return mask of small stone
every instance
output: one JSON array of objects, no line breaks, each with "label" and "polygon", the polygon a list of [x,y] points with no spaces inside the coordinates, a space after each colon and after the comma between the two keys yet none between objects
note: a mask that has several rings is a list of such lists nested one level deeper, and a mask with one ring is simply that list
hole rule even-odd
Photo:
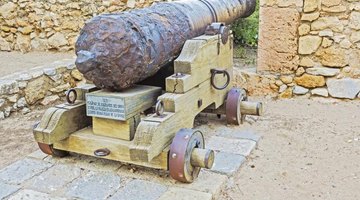
[{"label": "small stone", "polygon": [[2,108],[5,104],[6,103],[5,99],[0,99],[0,108]]},{"label": "small stone", "polygon": [[351,36],[350,37],[351,42],[355,43],[360,41],[360,31],[356,31],[358,32],[352,32]]},{"label": "small stone", "polygon": [[61,33],[58,32],[56,33],[49,38],[48,43],[50,48],[58,49],[63,46],[68,45],[68,42],[64,35]]},{"label": "small stone", "polygon": [[316,12],[312,13],[304,13],[301,18],[302,21],[306,21],[310,22],[314,21],[320,17],[320,13],[319,12]]},{"label": "small stone", "polygon": [[352,45],[352,43],[347,39],[345,39],[340,42],[340,46],[345,49],[349,49]]},{"label": "small stone", "polygon": [[27,105],[26,101],[24,97],[20,98],[17,102],[17,106],[18,108],[22,108],[26,106],[27,106]]},{"label": "small stone", "polygon": [[293,95],[293,89],[291,88],[287,88],[285,91],[280,94],[279,95],[278,97],[282,99],[289,98],[291,98]]},{"label": "small stone", "polygon": [[306,94],[309,90],[309,89],[299,86],[295,86],[293,89],[293,93],[298,95],[302,95]]},{"label": "small stone", "polygon": [[305,69],[303,67],[299,67],[296,72],[296,76],[300,76],[304,74],[305,73]]},{"label": "small stone", "polygon": [[82,78],[84,78],[82,73],[81,73],[76,69],[71,71],[71,75],[75,80],[80,81],[84,79]]},{"label": "small stone", "polygon": [[17,102],[18,96],[18,94],[14,94],[16,95],[13,95],[9,97],[7,97],[8,101],[12,103],[13,103]]},{"label": "small stone", "polygon": [[300,61],[299,65],[305,67],[313,67],[315,64],[313,60],[311,58],[307,57],[303,57]]},{"label": "small stone", "polygon": [[284,84],[285,85],[280,86],[279,91],[279,93],[281,93],[285,91],[288,87],[288,86]]},{"label": "small stone", "polygon": [[311,90],[311,94],[317,96],[327,97],[329,96],[328,91],[326,88],[318,88]]},{"label": "small stone", "polygon": [[12,109],[12,107],[6,107],[4,112],[5,116],[5,117],[9,117],[11,113]]},{"label": "small stone", "polygon": [[60,93],[66,91],[71,88],[70,84],[68,83],[61,85],[54,88],[51,88],[50,91],[54,93]]},{"label": "small stone", "polygon": [[333,40],[330,39],[325,37],[325,39],[324,37],[321,45],[323,48],[327,48],[331,46],[333,44]]},{"label": "small stone", "polygon": [[341,98],[351,99],[355,99],[358,94],[360,91],[360,79],[344,78],[342,79],[328,79],[327,82],[328,89],[329,93],[332,97]]},{"label": "small stone", "polygon": [[6,94],[4,95],[10,94],[14,94],[20,91],[19,90],[19,89],[17,81],[9,80],[0,80],[0,95]]},{"label": "small stone", "polygon": [[298,52],[303,55],[308,55],[314,53],[320,46],[322,39],[321,37],[317,36],[313,36],[307,35],[309,36],[303,36],[299,38],[299,48]]},{"label": "small stone", "polygon": [[352,28],[356,30],[360,30],[360,12],[352,12],[350,15],[349,24],[350,28]]},{"label": "small stone", "polygon": [[305,74],[300,77],[295,77],[295,79],[294,79],[296,84],[307,88],[312,88],[321,87],[325,85],[325,78],[322,76],[317,76],[306,74]]},{"label": "small stone", "polygon": [[47,92],[51,87],[52,83],[51,79],[45,76],[42,76],[38,78],[29,82],[27,86],[24,91],[25,91],[25,96],[26,100],[28,103],[30,105],[35,104],[34,103],[43,98],[44,98]]},{"label": "small stone", "polygon": [[321,62],[324,66],[333,67],[344,67],[349,64],[346,58],[346,53],[344,49],[331,46],[331,47],[324,49],[322,49],[317,52],[316,51],[316,55],[321,61]]},{"label": "small stone", "polygon": [[288,84],[292,83],[293,79],[293,77],[291,76],[281,76],[280,79],[283,83]]},{"label": "small stone", "polygon": [[304,12],[309,13],[307,12],[312,12],[318,9],[318,8],[320,4],[319,5],[319,0],[305,0],[304,3]]},{"label": "small stone", "polygon": [[25,107],[25,108],[22,109],[21,112],[24,116],[25,115],[31,112],[31,110],[30,109]]},{"label": "small stone", "polygon": [[27,81],[32,79],[32,76],[30,74],[26,73],[22,74],[21,74],[17,80],[22,81]]},{"label": "small stone", "polygon": [[276,85],[280,87],[281,86],[285,84],[280,80],[276,80],[275,83]]},{"label": "small stone", "polygon": [[298,29],[299,34],[300,36],[307,35],[310,31],[310,26],[306,24],[302,24]]},{"label": "small stone", "polygon": [[43,73],[49,76],[53,76],[56,75],[56,69],[54,68],[47,68],[43,70],[45,72]]},{"label": "small stone", "polygon": [[334,36],[334,32],[332,30],[326,29],[327,30],[323,30],[319,32],[319,36],[324,37],[333,37]]},{"label": "small stone", "polygon": [[0,112],[0,120],[6,119],[5,118],[5,113],[1,111]]},{"label": "small stone", "polygon": [[48,96],[43,99],[40,104],[45,106],[53,103],[60,99],[60,97],[56,95],[51,95],[53,96]]},{"label": "small stone", "polygon": [[323,67],[316,67],[312,68],[309,68],[305,71],[309,74],[314,75],[326,76],[327,77],[335,76],[340,73],[340,69],[329,68]]},{"label": "small stone", "polygon": [[341,22],[338,17],[332,16],[328,16],[330,17],[322,17],[318,19],[311,24],[311,30],[318,31],[324,30],[326,29],[330,29],[335,32],[341,32],[344,30],[344,26]]}]

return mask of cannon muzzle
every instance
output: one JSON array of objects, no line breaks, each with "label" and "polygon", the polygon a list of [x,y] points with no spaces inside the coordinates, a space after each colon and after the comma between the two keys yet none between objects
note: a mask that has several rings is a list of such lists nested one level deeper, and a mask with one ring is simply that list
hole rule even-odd
[{"label": "cannon muzzle", "polygon": [[181,1],[158,3],[150,7],[117,14],[105,14],[97,16],[87,22],[81,32],[76,45],[76,52],[77,56],[76,65],[80,72],[82,72],[87,79],[93,81],[97,87],[109,89],[118,91],[129,87],[155,74],[159,69],[175,59],[179,54],[186,40],[202,35],[205,31],[207,26],[214,22],[222,22],[229,24],[242,17],[246,17],[250,15],[254,12],[256,5],[256,0],[184,0]]}]

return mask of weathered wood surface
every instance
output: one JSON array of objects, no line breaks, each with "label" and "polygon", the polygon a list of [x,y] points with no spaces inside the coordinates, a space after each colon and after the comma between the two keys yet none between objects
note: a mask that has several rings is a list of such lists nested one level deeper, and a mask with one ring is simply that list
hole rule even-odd
[{"label": "weathered wood surface", "polygon": [[[161,95],[158,99],[163,101],[165,110],[167,117],[155,119],[156,117],[145,118],[139,125],[134,138],[134,143],[130,150],[132,159],[138,161],[150,161],[155,157],[160,154],[163,149],[170,144],[176,132],[182,128],[192,128],[195,116],[212,104],[216,109],[224,103],[227,93],[232,88],[232,83],[224,90],[217,90],[212,87],[210,83],[210,69],[214,68],[219,69],[226,69],[232,77],[232,51],[231,46],[232,40],[225,45],[220,44],[220,54],[217,54],[218,36],[203,36],[192,40],[188,40],[180,56],[175,62],[175,67],[177,72],[188,73],[192,73],[182,78],[173,79],[167,79],[167,85],[166,90],[169,92]],[[217,79],[223,79],[223,76],[217,76]],[[182,80],[184,84],[178,84],[180,79]]]},{"label": "weathered wood surface", "polygon": [[[125,121],[145,110],[153,106],[156,102],[159,95],[161,95],[162,89],[159,87],[138,85],[131,88],[125,90],[121,92],[117,92],[102,90],[86,94],[87,108],[87,115],[89,116],[103,118],[121,120]],[[108,111],[113,109],[113,112]]]},{"label": "weathered wood surface", "polygon": [[48,109],[44,115],[40,123],[33,131],[35,139],[38,142],[46,144],[53,144],[53,143],[66,138],[72,133],[76,131],[91,125],[91,118],[86,116],[86,107],[84,102],[73,105],[68,105],[64,104]]},{"label": "weathered wood surface", "polygon": [[93,132],[91,126],[71,134],[68,138],[64,140],[58,141],[54,143],[54,148],[66,151],[69,151],[81,154],[87,155],[94,156],[94,151],[100,149],[105,148],[109,149],[111,153],[107,156],[101,158],[124,162],[158,169],[168,170],[168,154],[169,148],[165,147],[160,154],[149,162],[134,161],[130,158],[130,154],[129,150],[132,142],[119,139],[96,135]]},{"label": "weathered wood surface", "polygon": [[93,117],[93,130],[94,134],[111,137],[125,140],[129,141],[133,139],[135,134],[136,128],[140,122],[141,118],[140,119],[140,114],[138,114],[125,121],[116,120],[110,119]]},{"label": "weathered wood surface", "polygon": [[220,54],[218,54],[218,44],[219,40],[218,36],[208,36],[204,35],[187,41],[184,46],[183,50],[178,58],[174,61],[174,70],[175,74],[180,73],[184,75],[183,77],[179,77],[171,76],[166,79],[166,91],[173,93],[185,93],[206,80],[210,79],[211,75],[210,70],[213,69],[227,69],[230,74],[232,74],[233,56],[232,41],[232,37],[225,46],[220,42]]}]

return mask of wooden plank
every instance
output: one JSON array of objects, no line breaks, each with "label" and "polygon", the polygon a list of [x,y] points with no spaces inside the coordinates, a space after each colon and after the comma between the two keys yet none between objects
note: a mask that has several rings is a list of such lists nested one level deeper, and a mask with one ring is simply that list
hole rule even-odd
[{"label": "wooden plank", "polygon": [[138,114],[129,119],[125,121],[116,120],[110,119],[93,117],[93,130],[94,134],[110,137],[126,140],[131,141],[134,137],[134,133],[135,135],[136,128],[140,122],[140,114]]},{"label": "wooden plank", "polygon": [[225,44],[220,43],[220,54],[218,54],[218,36],[207,36],[200,38],[196,38],[192,40],[188,40],[185,44],[183,50],[178,58],[174,61],[174,69],[175,73],[181,73],[185,75],[183,77],[179,77],[171,76],[166,79],[166,91],[174,93],[185,93],[206,80],[210,79],[211,75],[210,70],[213,69],[227,69],[230,74],[232,74],[233,57],[232,40]]},{"label": "wooden plank", "polygon": [[67,139],[54,143],[54,148],[56,149],[68,151],[91,156],[94,156],[94,151],[98,149],[106,148],[110,150],[111,153],[107,156],[100,158],[103,158],[118,161],[137,165],[159,169],[168,170],[168,154],[169,148],[167,147],[162,150],[162,152],[150,162],[144,162],[131,160],[130,157],[129,147],[132,143],[131,141],[127,141],[119,139],[111,138],[97,135],[93,134],[91,127],[88,127],[70,135]]},{"label": "wooden plank", "polygon": [[159,87],[138,85],[123,91],[119,92],[114,92],[105,90],[101,90],[96,92],[86,94],[87,108],[87,115],[89,116],[103,118],[119,120],[125,121],[156,104],[157,98],[163,90]]},{"label": "wooden plank", "polygon": [[86,116],[86,107],[84,102],[76,105],[67,106],[66,104],[61,107],[57,108],[59,107],[50,108],[45,114],[39,126],[34,129],[34,136],[36,141],[41,143],[48,144],[53,144],[53,143],[66,138],[72,133],[83,128],[91,125],[91,118]]}]

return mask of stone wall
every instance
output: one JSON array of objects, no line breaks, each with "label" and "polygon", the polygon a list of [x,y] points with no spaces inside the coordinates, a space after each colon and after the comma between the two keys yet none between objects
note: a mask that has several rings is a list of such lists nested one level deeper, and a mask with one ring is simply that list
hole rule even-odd
[{"label": "stone wall", "polygon": [[96,15],[103,13],[112,13],[140,7],[148,6],[154,2],[159,0],[50,0],[46,1],[42,0],[0,0],[0,51],[9,51],[16,50],[26,52],[35,50],[42,51],[46,50],[67,51],[73,49],[79,32],[86,20]]},{"label": "stone wall", "polygon": [[[252,88],[252,93],[259,93],[266,88],[272,89],[271,93],[279,93],[279,97],[287,98],[296,95],[318,96],[351,99],[360,98],[360,0],[261,0],[260,19],[258,74],[247,75],[250,76],[273,77],[265,84]],[[246,82],[245,78],[242,83],[246,87],[250,87],[251,81]],[[243,77],[245,72],[241,72]]]},{"label": "stone wall", "polygon": [[5,77],[0,77],[0,120],[10,116],[11,113],[19,111],[25,114],[31,111],[33,107],[40,104],[45,106],[51,104],[60,99],[64,100],[65,92],[66,91],[71,88],[86,83],[86,81],[81,73],[75,68],[74,59],[65,59],[67,60],[57,61],[50,65],[38,67],[22,72],[15,73]]}]

